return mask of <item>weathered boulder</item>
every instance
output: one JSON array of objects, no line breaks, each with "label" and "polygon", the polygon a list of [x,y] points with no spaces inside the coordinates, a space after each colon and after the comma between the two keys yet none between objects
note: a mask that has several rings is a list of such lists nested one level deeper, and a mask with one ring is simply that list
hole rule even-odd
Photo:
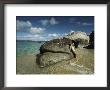
[{"label": "weathered boulder", "polygon": [[75,33],[71,33],[71,35],[67,35],[67,36],[60,39],[55,39],[45,42],[42,46],[41,44],[40,50],[40,54],[36,56],[38,56],[38,58],[40,67],[43,67],[48,66],[52,64],[54,64],[60,61],[72,59],[70,58],[74,58],[74,56],[72,52],[70,51],[69,44],[74,43],[75,47],[77,48],[77,47],[79,43],[82,44],[88,44],[89,38],[86,34],[87,33],[81,32],[73,32]]},{"label": "weathered boulder", "polygon": [[45,42],[42,46],[41,44],[40,51],[40,53],[48,52],[52,52],[65,53],[63,52],[67,53],[70,53],[69,46],[69,45],[72,41],[70,39],[64,38],[62,39],[54,39],[50,41]]},{"label": "weathered boulder", "polygon": [[75,42],[79,42],[79,44],[82,44],[87,45],[89,42],[89,37],[85,32],[77,31],[78,32],[73,32],[64,37],[72,40],[74,40]]},{"label": "weathered boulder", "polygon": [[67,53],[54,53],[50,52],[47,52],[43,53],[41,56],[40,54],[39,61],[40,67],[45,67],[56,63],[64,60],[68,60],[74,57],[72,56],[74,55]]},{"label": "weathered boulder", "polygon": [[89,44],[93,46],[94,49],[94,32],[93,30],[90,34],[89,38],[90,36],[90,39]]},{"label": "weathered boulder", "polygon": [[89,44],[83,48],[91,49],[94,49],[94,31],[92,31],[89,36],[90,40],[89,39]]},{"label": "weathered boulder", "polygon": [[69,44],[73,42],[69,39],[67,38],[63,38],[61,39],[55,39],[45,42],[42,46],[41,44],[40,50],[40,54],[37,55],[37,62],[39,63],[40,67],[43,67],[48,66],[52,64],[54,64],[61,61],[65,60],[69,60],[69,59],[73,58],[73,55],[69,48]]}]

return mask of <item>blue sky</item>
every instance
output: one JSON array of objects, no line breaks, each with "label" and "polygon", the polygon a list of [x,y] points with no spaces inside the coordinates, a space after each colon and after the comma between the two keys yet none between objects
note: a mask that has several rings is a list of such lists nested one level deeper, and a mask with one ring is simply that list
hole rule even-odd
[{"label": "blue sky", "polygon": [[50,40],[52,39],[61,37],[68,34],[69,33],[75,31],[79,31],[86,32],[88,34],[92,31],[94,30],[94,16],[17,16],[16,19],[16,27],[17,35],[16,33],[17,40],[26,40],[41,41]]}]

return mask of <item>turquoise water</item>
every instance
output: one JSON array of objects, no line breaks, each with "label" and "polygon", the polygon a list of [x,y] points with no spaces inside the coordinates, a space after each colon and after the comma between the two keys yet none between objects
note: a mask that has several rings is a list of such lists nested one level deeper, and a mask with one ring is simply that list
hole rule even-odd
[{"label": "turquoise water", "polygon": [[17,56],[21,56],[26,55],[35,54],[35,55],[39,53],[40,52],[39,49],[40,47],[44,42],[30,41],[16,41],[16,46]]}]

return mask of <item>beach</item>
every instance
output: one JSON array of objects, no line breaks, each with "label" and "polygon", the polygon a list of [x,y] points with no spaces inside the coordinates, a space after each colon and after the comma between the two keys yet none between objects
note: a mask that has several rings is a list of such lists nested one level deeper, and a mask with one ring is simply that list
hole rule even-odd
[{"label": "beach", "polygon": [[17,41],[17,53],[16,58],[17,56],[16,63],[16,74],[85,74],[83,75],[88,74],[94,74],[94,49],[77,48],[76,50],[77,58],[74,58],[70,60],[62,61],[52,65],[42,68],[36,63],[36,58],[37,60],[36,54],[40,53],[39,52],[39,50],[40,46],[45,42],[38,42],[24,41],[26,42],[22,41]]}]

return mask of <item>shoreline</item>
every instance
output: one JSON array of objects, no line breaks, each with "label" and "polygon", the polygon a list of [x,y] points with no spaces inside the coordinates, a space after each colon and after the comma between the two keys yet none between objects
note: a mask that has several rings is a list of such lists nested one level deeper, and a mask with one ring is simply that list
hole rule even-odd
[{"label": "shoreline", "polygon": [[33,56],[33,54],[29,55],[26,55],[18,57],[17,58],[16,62],[17,61],[16,65],[17,63],[16,67],[17,66],[16,70],[17,72],[15,73],[20,74],[93,74],[94,72],[94,49],[77,49],[76,52],[78,56],[77,60],[73,58],[74,59],[62,61],[57,63],[53,65],[48,66],[43,68],[40,68],[38,64],[36,62],[36,57],[35,53]]}]

